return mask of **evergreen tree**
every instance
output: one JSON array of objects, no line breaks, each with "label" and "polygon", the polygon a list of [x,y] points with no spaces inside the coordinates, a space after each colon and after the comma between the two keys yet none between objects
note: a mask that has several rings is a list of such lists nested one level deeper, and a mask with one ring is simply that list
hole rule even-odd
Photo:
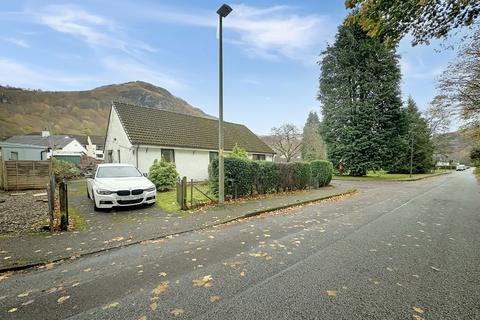
[{"label": "evergreen tree", "polygon": [[302,141],[302,145],[301,149],[302,159],[308,161],[322,159],[326,159],[326,151],[325,144],[319,132],[320,122],[319,118],[316,112],[310,112],[307,118],[306,123],[303,129]]},{"label": "evergreen tree", "polygon": [[323,122],[321,126],[321,133],[327,145],[328,158],[337,166],[342,163],[350,175],[358,176],[365,175],[369,169],[374,170],[390,166],[401,145],[400,137],[404,134],[405,127],[401,112],[400,82],[401,78],[397,55],[394,50],[386,47],[377,39],[371,38],[356,24],[345,25],[340,26],[333,45],[329,45],[322,55],[319,98],[322,104]]},{"label": "evergreen tree", "polygon": [[433,153],[434,147],[431,138],[431,131],[426,120],[424,119],[419,111],[415,102],[410,96],[407,102],[407,106],[403,111],[407,126],[407,132],[404,134],[402,146],[403,150],[399,155],[396,162],[392,166],[389,171],[396,173],[425,173],[430,171],[433,165]]}]

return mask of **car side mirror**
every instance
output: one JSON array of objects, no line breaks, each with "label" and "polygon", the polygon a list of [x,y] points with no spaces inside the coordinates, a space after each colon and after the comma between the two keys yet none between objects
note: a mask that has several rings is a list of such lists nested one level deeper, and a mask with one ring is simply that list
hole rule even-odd
[{"label": "car side mirror", "polygon": [[94,175],[90,173],[88,173],[84,175],[85,178],[89,178],[90,179],[94,177]]}]

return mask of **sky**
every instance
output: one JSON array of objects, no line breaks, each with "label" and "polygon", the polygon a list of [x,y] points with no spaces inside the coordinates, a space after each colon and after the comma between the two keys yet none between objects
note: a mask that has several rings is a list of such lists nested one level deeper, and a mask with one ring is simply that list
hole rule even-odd
[{"label": "sky", "polygon": [[[139,80],[162,87],[193,105],[214,116],[218,116],[218,69],[217,8],[223,3],[219,1],[90,0],[76,1],[17,1],[3,1],[0,11],[0,84],[33,89],[52,90],[86,90],[103,85]],[[244,124],[257,134],[269,134],[272,127],[291,122],[302,129],[309,111],[321,112],[317,99],[320,53],[334,40],[337,27],[345,17],[344,0],[316,1],[278,1],[258,0],[229,3],[234,11],[223,20],[224,56],[224,120]],[[421,109],[425,109],[436,93],[435,86],[437,77],[455,56],[453,50],[441,50],[437,40],[429,46],[412,47],[406,38],[398,47],[402,75],[402,95],[405,100],[411,94]]]}]

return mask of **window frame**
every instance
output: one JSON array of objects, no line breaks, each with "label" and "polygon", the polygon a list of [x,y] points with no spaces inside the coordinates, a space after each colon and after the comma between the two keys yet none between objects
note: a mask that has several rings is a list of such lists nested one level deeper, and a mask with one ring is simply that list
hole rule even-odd
[{"label": "window frame", "polygon": [[209,163],[211,163],[216,157],[217,159],[219,155],[218,151],[209,151]]},{"label": "window frame", "polygon": [[[164,160],[168,162],[175,163],[175,149],[169,148],[161,148],[161,160]],[[172,152],[170,154],[172,159],[166,159],[164,156],[164,151],[168,152]]]},{"label": "window frame", "polygon": [[258,161],[266,161],[266,156],[265,154],[261,154],[256,153],[252,154],[252,159]]}]

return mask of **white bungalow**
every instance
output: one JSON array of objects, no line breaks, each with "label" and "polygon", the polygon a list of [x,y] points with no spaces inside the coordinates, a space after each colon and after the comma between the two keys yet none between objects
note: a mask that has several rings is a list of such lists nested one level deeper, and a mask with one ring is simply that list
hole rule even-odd
[{"label": "white bungalow", "polygon": [[[178,173],[182,176],[199,181],[208,179],[208,165],[218,154],[218,120],[195,116],[152,108],[114,102],[111,108],[105,143],[105,162],[128,163],[135,165],[145,174],[156,159],[164,159],[175,163]],[[236,144],[247,150],[250,159],[273,161],[274,151],[245,126],[240,124],[225,122],[224,127],[224,143],[226,152],[231,151]]]}]

